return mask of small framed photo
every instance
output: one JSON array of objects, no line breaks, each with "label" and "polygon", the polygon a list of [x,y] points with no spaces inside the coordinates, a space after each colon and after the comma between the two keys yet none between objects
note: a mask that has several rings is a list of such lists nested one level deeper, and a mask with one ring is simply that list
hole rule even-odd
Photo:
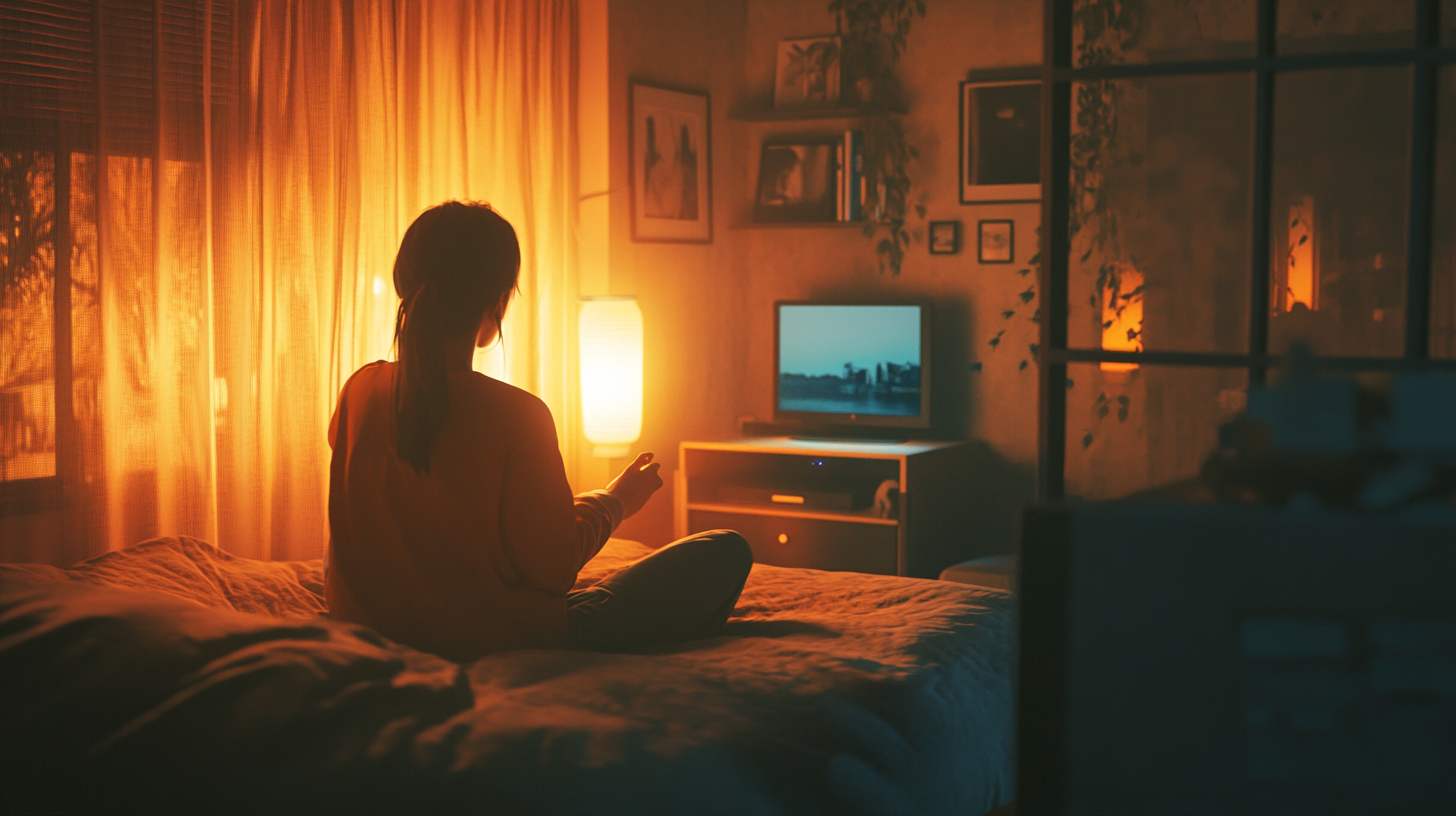
[{"label": "small framed photo", "polygon": [[961,247],[961,223],[957,221],[931,221],[929,227],[929,253],[934,254],[957,254]]},{"label": "small framed photo", "polygon": [[754,215],[756,222],[793,222],[834,221],[836,217],[836,148],[839,140],[803,141],[787,143],[765,143],[761,150]]},{"label": "small framed photo", "polygon": [[634,82],[630,86],[629,159],[632,205],[632,239],[638,241],[711,243],[710,119],[709,96],[705,93],[686,92]]},{"label": "small framed photo", "polygon": [[1014,222],[1010,220],[980,220],[978,224],[978,262],[983,263],[1014,263]]},{"label": "small framed photo", "polygon": [[839,101],[841,93],[841,54],[840,39],[835,36],[815,36],[786,39],[779,43],[775,75],[774,107],[779,109],[837,105]]},{"label": "small framed photo", "polygon": [[971,76],[987,76],[984,80],[967,81],[960,84],[960,167],[962,204],[1040,200],[1040,82],[1026,69],[1004,69],[976,73]]}]

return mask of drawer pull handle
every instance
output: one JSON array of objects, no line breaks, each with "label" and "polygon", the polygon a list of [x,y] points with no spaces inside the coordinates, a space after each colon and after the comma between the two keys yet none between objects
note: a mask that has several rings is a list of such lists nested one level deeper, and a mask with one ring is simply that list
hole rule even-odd
[{"label": "drawer pull handle", "polygon": [[782,533],[778,537],[778,542],[781,544],[787,544],[789,540],[789,535]]},{"label": "drawer pull handle", "polygon": [[793,504],[801,505],[805,503],[804,497],[795,495],[785,494],[771,494],[771,501],[776,503]]}]

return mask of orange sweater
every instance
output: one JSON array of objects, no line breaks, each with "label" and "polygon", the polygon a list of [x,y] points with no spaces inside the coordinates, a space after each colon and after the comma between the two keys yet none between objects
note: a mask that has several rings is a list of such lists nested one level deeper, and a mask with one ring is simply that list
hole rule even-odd
[{"label": "orange sweater", "polygon": [[331,536],[327,587],[330,612],[335,618],[364,624],[397,641],[462,662],[508,648],[560,646],[566,630],[566,596],[580,568],[597,553],[623,516],[620,500],[603,490],[572,497],[549,409],[534,395],[474,372],[450,372],[448,418],[434,444],[428,474],[421,474],[397,456],[392,392],[396,363],[378,362],[359,369],[344,386],[329,432],[332,454],[329,501]]}]

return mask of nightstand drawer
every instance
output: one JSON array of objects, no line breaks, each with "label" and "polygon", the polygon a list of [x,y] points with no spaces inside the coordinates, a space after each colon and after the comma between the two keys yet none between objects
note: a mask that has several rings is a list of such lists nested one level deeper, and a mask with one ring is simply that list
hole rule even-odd
[{"label": "nightstand drawer", "polygon": [[898,567],[898,527],[893,525],[847,522],[693,509],[688,511],[688,529],[690,533],[716,529],[732,529],[742,534],[750,544],[756,562],[778,566],[895,575]]}]

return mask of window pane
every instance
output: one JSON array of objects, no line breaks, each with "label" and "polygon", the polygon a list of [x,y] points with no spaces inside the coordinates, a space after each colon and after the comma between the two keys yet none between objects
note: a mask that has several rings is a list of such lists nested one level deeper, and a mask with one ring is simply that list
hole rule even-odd
[{"label": "window pane", "polygon": [[1456,358],[1456,236],[1450,226],[1456,223],[1456,65],[1446,65],[1441,68],[1438,86],[1437,133],[1433,223],[1431,310],[1431,357]]},{"label": "window pane", "polygon": [[1074,66],[1081,67],[1114,63],[1140,63],[1247,57],[1255,55],[1257,0],[1147,0],[1140,4],[1094,2],[1081,0],[1076,5],[1073,27]]},{"label": "window pane", "polygon": [[53,239],[55,167],[53,154],[35,151],[0,151],[0,217],[5,222],[0,230],[0,481],[54,476],[56,472],[55,441],[54,301],[55,259]]},{"label": "window pane", "polygon": [[1271,289],[1270,350],[1279,354],[1296,342],[1307,342],[1317,354],[1358,356],[1400,356],[1403,352],[1407,225],[1410,100],[1410,69],[1406,66],[1285,73],[1276,78],[1274,105],[1273,184],[1271,196]]},{"label": "window pane", "polygon": [[1276,50],[1282,54],[1375,50],[1412,47],[1413,43],[1414,0],[1280,0],[1277,4],[1277,30]]},{"label": "window pane", "polygon": [[1072,347],[1129,350],[1244,352],[1247,348],[1249,297],[1249,220],[1253,79],[1244,73],[1112,82],[1077,83],[1073,88],[1073,236],[1069,268],[1069,343]]},{"label": "window pane", "polygon": [[70,227],[73,246],[71,253],[71,324],[72,340],[73,414],[78,454],[77,461],[84,482],[90,484],[102,478],[104,458],[101,440],[100,396],[103,354],[98,256],[98,235],[95,221],[96,207],[97,162],[92,154],[72,153]]},{"label": "window pane", "polygon": [[1068,366],[1067,417],[1066,494],[1092,500],[1117,498],[1148,488],[1196,477],[1208,455],[1216,449],[1218,425],[1233,418],[1245,405],[1247,370],[1142,366],[1128,370],[1105,370],[1097,364],[1072,364]]}]

